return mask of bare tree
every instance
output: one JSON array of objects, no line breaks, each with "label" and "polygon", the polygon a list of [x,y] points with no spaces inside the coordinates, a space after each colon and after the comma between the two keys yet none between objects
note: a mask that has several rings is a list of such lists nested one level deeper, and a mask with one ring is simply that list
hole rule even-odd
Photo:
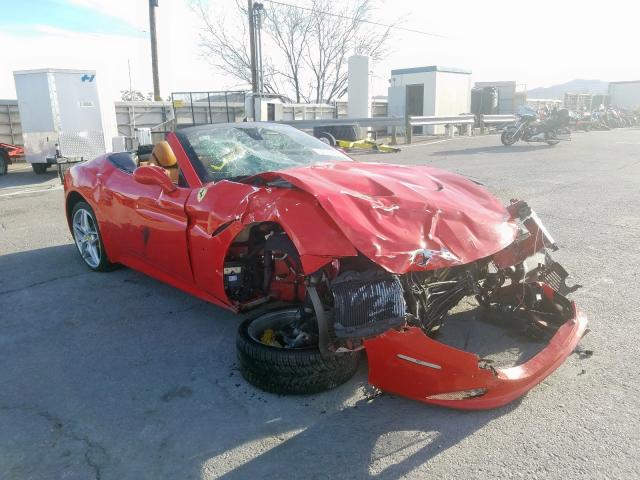
[{"label": "bare tree", "polygon": [[386,27],[382,33],[367,27],[366,21],[370,18],[372,7],[371,0],[358,0],[353,3],[349,15],[337,17],[327,14],[334,3],[330,0],[314,0],[312,11],[312,32],[310,41],[306,46],[308,54],[305,58],[310,69],[313,73],[315,97],[316,103],[332,101],[345,93],[348,79],[347,64],[347,58],[352,54],[363,54],[371,56],[374,61],[384,57],[383,47],[389,38],[391,27]]},{"label": "bare tree", "polygon": [[301,77],[301,70],[303,66],[304,45],[307,45],[312,27],[312,20],[310,15],[304,10],[286,6],[274,5],[265,10],[265,27],[273,42],[277,47],[284,58],[284,68],[276,72],[285,79],[287,85],[293,89],[294,97],[298,103],[303,99],[309,101],[302,92]]},{"label": "bare tree", "polygon": [[[351,0],[341,4],[337,12],[332,0],[313,0],[309,8],[303,8],[265,1],[263,16],[263,51],[269,54],[263,54],[264,92],[284,94],[298,101],[330,102],[340,97],[346,91],[347,79],[347,58],[353,54],[370,55],[374,61],[383,58],[386,53],[384,47],[390,37],[391,27],[373,28],[366,22],[372,18],[374,0]],[[203,26],[200,38],[201,54],[215,67],[246,84],[251,84],[251,75],[246,8],[240,1],[236,0],[235,16],[232,21],[226,16],[219,16],[217,21],[213,21],[203,0],[193,0],[193,9],[202,20]]]},{"label": "bare tree", "polygon": [[121,90],[120,92],[122,101],[154,101],[154,96],[152,92],[145,94],[138,90]]},{"label": "bare tree", "polygon": [[[216,20],[212,19],[205,3],[201,0],[196,0],[191,3],[192,8],[202,21],[202,28],[199,36],[200,40],[200,53],[203,58],[214,67],[235,78],[244,84],[251,84],[251,63],[248,45],[248,26],[246,20],[246,10],[237,0],[233,14],[234,18],[229,21],[227,15],[217,15]],[[270,93],[279,93],[274,76],[273,66],[266,61],[264,69],[265,73],[263,81],[265,92]]]}]

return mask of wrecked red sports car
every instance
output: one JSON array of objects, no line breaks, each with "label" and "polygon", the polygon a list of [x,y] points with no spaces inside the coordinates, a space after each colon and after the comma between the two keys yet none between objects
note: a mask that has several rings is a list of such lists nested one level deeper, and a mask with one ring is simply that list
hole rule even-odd
[{"label": "wrecked red sports car", "polygon": [[[108,154],[72,168],[65,175],[66,214],[78,250],[89,268],[102,271],[121,263],[215,304],[240,312],[253,310],[239,328],[236,342],[240,369],[246,380],[265,390],[280,393],[310,393],[334,387],[354,375],[362,349],[367,351],[370,382],[381,389],[427,403],[466,409],[499,407],[521,396],[555,370],[575,348],[586,329],[587,319],[566,296],[566,271],[548,255],[556,246],[536,215],[524,202],[516,201],[505,207],[476,182],[435,168],[357,162],[305,133],[284,125],[246,123],[192,127],[171,133],[150,152]],[[486,318],[546,340],[545,347],[523,364],[499,369],[479,356],[439,342],[435,338],[453,308],[471,297]]]}]

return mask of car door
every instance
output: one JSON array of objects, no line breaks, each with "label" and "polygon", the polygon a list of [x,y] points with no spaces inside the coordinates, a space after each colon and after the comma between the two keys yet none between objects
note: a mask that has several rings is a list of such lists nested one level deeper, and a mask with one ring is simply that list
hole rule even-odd
[{"label": "car door", "polygon": [[185,211],[185,204],[192,189],[179,187],[172,192],[164,192],[161,187],[152,185],[144,185],[135,203],[135,213],[134,220],[138,226],[141,237],[141,257],[150,267],[160,270],[185,282],[192,283],[193,279],[189,258],[187,235],[188,220]]},{"label": "car door", "polygon": [[110,255],[114,261],[121,262],[143,270],[150,274],[159,273],[167,275],[183,282],[192,283],[193,279],[190,266],[186,232],[188,224],[185,203],[191,192],[191,188],[177,186],[173,192],[165,192],[160,185],[148,185],[137,182],[131,173],[115,170],[100,182],[101,209],[104,213],[103,223],[106,227],[105,243]]}]

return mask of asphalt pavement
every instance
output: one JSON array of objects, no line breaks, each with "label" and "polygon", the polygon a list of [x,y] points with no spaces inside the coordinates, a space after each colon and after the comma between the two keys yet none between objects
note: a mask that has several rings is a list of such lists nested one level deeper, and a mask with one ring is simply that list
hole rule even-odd
[{"label": "asphalt pavement", "polygon": [[399,478],[472,479],[478,478],[613,479],[640,478],[640,337],[638,330],[640,311],[640,129],[621,129],[608,132],[575,133],[572,141],[555,146],[518,144],[504,148],[496,135],[457,139],[407,146],[398,154],[357,155],[358,160],[410,164],[428,164],[458,172],[484,184],[501,199],[523,198],[536,210],[561,247],[555,256],[571,274],[571,281],[583,286],[571,296],[589,316],[591,331],[564,365],[521,400],[492,411],[462,412],[430,406],[379,392],[368,386],[366,361],[353,379],[335,390],[312,396],[286,397],[263,393],[242,380],[235,363],[235,332],[241,318],[124,267],[108,274],[89,272],[77,253],[64,219],[62,190],[54,173],[36,176],[24,165],[12,165],[0,184],[0,479],[118,479]]}]

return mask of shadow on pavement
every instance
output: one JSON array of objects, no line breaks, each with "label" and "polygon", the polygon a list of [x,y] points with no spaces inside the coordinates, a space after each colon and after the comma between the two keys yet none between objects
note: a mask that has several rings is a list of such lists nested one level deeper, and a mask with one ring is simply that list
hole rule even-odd
[{"label": "shadow on pavement", "polygon": [[511,154],[545,150],[554,147],[544,144],[532,145],[522,144],[518,144],[508,147],[501,145],[458,149],[452,150],[443,150],[431,153],[430,156],[468,155],[488,153],[505,154]]},{"label": "shadow on pavement", "polygon": [[505,414],[516,408],[517,403],[497,410],[474,412],[463,412],[428,406],[392,396],[383,396],[370,400],[362,399],[352,407],[329,415],[307,426],[305,430],[220,477],[227,479],[266,478],[315,478],[394,479],[403,478],[417,468],[426,464],[433,458],[451,448],[496,418]]},{"label": "shadow on pavement", "polygon": [[88,271],[71,243],[58,246],[0,256],[0,365],[0,384],[12,387],[0,390],[0,472],[12,472],[16,478],[72,477],[77,478],[326,478],[401,478],[514,408],[517,403],[497,410],[468,413],[432,407],[390,395],[375,396],[367,385],[364,364],[352,381],[319,395],[282,397],[259,391],[242,380],[235,362],[235,333],[241,317],[201,301],[125,267],[106,274]]},{"label": "shadow on pavement", "polygon": [[[41,184],[57,178],[58,175],[55,167],[50,167],[45,174],[35,174],[30,167],[28,170],[23,168],[16,170],[14,165],[10,165],[7,175],[0,176],[0,189],[14,187],[22,187]],[[55,184],[59,184],[58,180]]]}]

